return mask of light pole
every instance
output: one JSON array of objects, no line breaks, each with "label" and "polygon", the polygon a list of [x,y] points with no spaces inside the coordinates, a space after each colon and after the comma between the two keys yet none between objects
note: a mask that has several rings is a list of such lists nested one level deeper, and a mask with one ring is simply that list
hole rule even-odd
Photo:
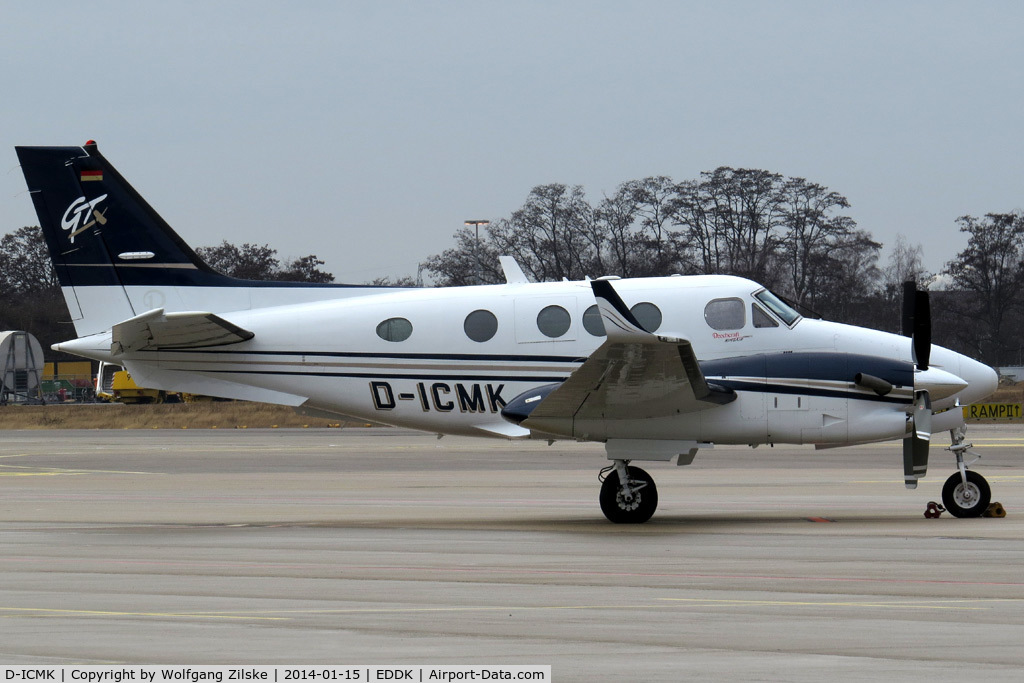
[{"label": "light pole", "polygon": [[479,247],[479,227],[482,225],[486,226],[489,225],[489,220],[467,220],[463,222],[467,226],[473,225],[475,228],[475,244],[474,249],[476,272],[476,284],[482,284],[480,260]]}]

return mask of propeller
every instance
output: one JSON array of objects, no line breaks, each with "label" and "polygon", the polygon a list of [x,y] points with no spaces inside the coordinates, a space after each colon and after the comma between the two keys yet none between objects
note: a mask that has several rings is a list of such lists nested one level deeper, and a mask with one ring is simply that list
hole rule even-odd
[{"label": "propeller", "polygon": [[912,352],[914,361],[920,371],[926,371],[929,367],[931,344],[931,324],[930,299],[928,291],[917,291],[916,282],[911,280],[904,283],[904,289],[902,309],[902,335],[912,338]]},{"label": "propeller", "polygon": [[929,368],[931,345],[931,322],[929,293],[917,290],[915,281],[906,281],[904,285],[902,328],[903,335],[912,337],[912,356],[916,367],[914,400],[911,412],[911,432],[903,441],[905,486],[910,489],[916,488],[918,479],[925,476],[927,469],[932,419],[931,397],[928,389],[917,389],[918,378],[923,379]]}]

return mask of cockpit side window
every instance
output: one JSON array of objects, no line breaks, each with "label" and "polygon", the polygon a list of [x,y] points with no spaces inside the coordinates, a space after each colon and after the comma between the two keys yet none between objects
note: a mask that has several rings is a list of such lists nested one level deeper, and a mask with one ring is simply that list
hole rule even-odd
[{"label": "cockpit side window", "polygon": [[752,303],[751,308],[752,320],[755,328],[767,328],[778,327],[779,323],[766,312],[756,303]]},{"label": "cockpit side window", "polygon": [[762,303],[773,313],[777,316],[788,326],[792,327],[801,317],[799,313],[767,289],[754,293],[754,297]]},{"label": "cockpit side window", "polygon": [[738,298],[713,299],[706,305],[704,313],[706,322],[713,330],[734,330],[744,328],[746,321],[744,302]]}]

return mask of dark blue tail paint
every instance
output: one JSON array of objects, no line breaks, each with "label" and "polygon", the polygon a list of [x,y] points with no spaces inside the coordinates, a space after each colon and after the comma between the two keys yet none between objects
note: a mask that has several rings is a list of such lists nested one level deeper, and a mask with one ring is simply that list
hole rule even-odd
[{"label": "dark blue tail paint", "polygon": [[362,287],[357,285],[323,284],[239,280],[217,273],[201,260],[196,254],[99,152],[94,142],[81,147],[15,147],[17,152],[60,283],[64,287],[106,286],[301,287]]}]

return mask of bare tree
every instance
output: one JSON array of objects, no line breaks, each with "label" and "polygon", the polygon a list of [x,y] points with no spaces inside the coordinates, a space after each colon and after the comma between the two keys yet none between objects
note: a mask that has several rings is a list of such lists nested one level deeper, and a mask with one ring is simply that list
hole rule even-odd
[{"label": "bare tree", "polygon": [[882,271],[882,285],[886,293],[893,292],[898,296],[902,295],[903,282],[912,281],[923,284],[930,276],[923,265],[923,249],[922,244],[910,245],[904,235],[901,233],[896,236],[887,266]]},{"label": "bare tree", "polygon": [[552,184],[534,187],[531,191],[524,206],[516,211],[507,219],[498,220],[489,226],[488,232],[497,253],[515,256],[524,270],[535,281],[550,281],[564,278],[581,279],[596,268],[600,270],[592,243],[587,237],[587,232],[592,229],[593,211],[585,199],[582,187]]},{"label": "bare tree", "polygon": [[878,327],[878,312],[871,307],[879,275],[877,262],[881,244],[874,241],[868,232],[857,230],[852,230],[829,244],[828,248],[813,251],[808,269],[815,274],[814,286],[808,289],[801,304],[830,320],[870,327]]},{"label": "bare tree", "polygon": [[[54,343],[64,341],[74,336],[69,314],[42,232],[38,226],[25,226],[0,238],[0,330],[24,330],[34,335],[47,350]],[[64,354],[48,353],[48,357],[65,358]]]},{"label": "bare tree", "polygon": [[602,228],[607,256],[602,264],[603,268],[601,272],[595,272],[594,276],[611,275],[618,275],[622,277],[634,277],[642,273],[643,249],[642,240],[633,230],[637,209],[637,205],[631,190],[623,183],[613,196],[604,198],[594,212],[594,219]]},{"label": "bare tree", "polygon": [[407,287],[411,288],[417,286],[415,280],[410,276],[379,276],[366,284],[382,287]]},{"label": "bare tree", "polygon": [[6,295],[16,295],[50,290],[58,286],[57,279],[41,229],[36,226],[25,226],[0,238],[0,288]]},{"label": "bare tree", "polygon": [[706,179],[704,186],[715,206],[715,211],[720,215],[719,224],[724,234],[724,246],[728,255],[729,269],[732,273],[763,282],[767,280],[768,268],[772,256],[781,239],[778,231],[783,215],[778,185],[782,177],[778,174],[756,169],[734,169],[722,167],[709,174],[702,174]]},{"label": "bare tree", "polygon": [[326,263],[312,254],[302,257],[287,261],[276,275],[275,279],[286,281],[293,281],[315,283],[329,283],[334,281],[334,275],[318,268]]},{"label": "bare tree", "polygon": [[1024,283],[1024,213],[1018,211],[1013,213],[987,214],[981,219],[969,215],[956,219],[961,231],[969,235],[967,247],[959,253],[955,259],[947,263],[944,272],[952,281],[952,289],[959,292],[960,296],[950,299],[949,304],[959,319],[962,333],[969,335],[965,342],[972,346],[974,354],[991,364],[1016,359],[1019,355],[1020,322],[1014,314],[1021,309],[1020,291]]},{"label": "bare tree", "polygon": [[782,266],[778,278],[780,288],[797,303],[813,307],[824,298],[827,283],[834,282],[847,268],[851,254],[861,248],[878,248],[865,234],[856,230],[856,224],[851,217],[836,214],[837,210],[849,208],[849,201],[838,193],[818,184],[809,182],[802,178],[788,178],[779,189],[779,210],[785,230],[779,245],[779,261]]},{"label": "bare tree", "polygon": [[282,281],[296,281],[320,283],[334,282],[333,275],[317,268],[325,263],[314,255],[305,256],[286,262],[283,267],[277,257],[277,251],[266,244],[260,245],[245,243],[240,246],[225,241],[214,247],[200,247],[196,249],[196,254],[213,269],[232,277],[251,280]]},{"label": "bare tree", "polygon": [[673,203],[676,193],[675,183],[667,176],[653,176],[625,183],[623,187],[631,194],[635,207],[635,216],[639,223],[639,232],[645,243],[644,275],[670,273],[677,268],[679,258],[678,247],[680,243],[679,233],[671,231],[674,222],[673,215]]},{"label": "bare tree", "polygon": [[762,170],[720,167],[712,172],[702,172],[700,181],[690,181],[677,184],[671,205],[673,219],[683,228],[700,272],[736,274],[762,282],[769,282],[769,267],[782,238],[780,231],[784,218],[781,193],[781,175]]},{"label": "bare tree", "polygon": [[[467,227],[460,228],[455,234],[456,245],[439,254],[427,257],[423,263],[423,270],[430,274],[437,286],[462,286],[478,284],[477,259],[479,250],[479,284],[492,284],[504,281],[493,234],[493,230],[500,229],[496,222],[488,226],[477,245],[475,231]],[[522,265],[526,252],[519,252],[514,254]]]},{"label": "bare tree", "polygon": [[726,241],[720,214],[716,209],[716,204],[702,181],[690,180],[679,183],[675,186],[675,194],[671,201],[672,216],[676,224],[682,227],[687,239],[691,255],[695,262],[694,271],[706,274],[728,272],[726,253],[721,245]]}]

